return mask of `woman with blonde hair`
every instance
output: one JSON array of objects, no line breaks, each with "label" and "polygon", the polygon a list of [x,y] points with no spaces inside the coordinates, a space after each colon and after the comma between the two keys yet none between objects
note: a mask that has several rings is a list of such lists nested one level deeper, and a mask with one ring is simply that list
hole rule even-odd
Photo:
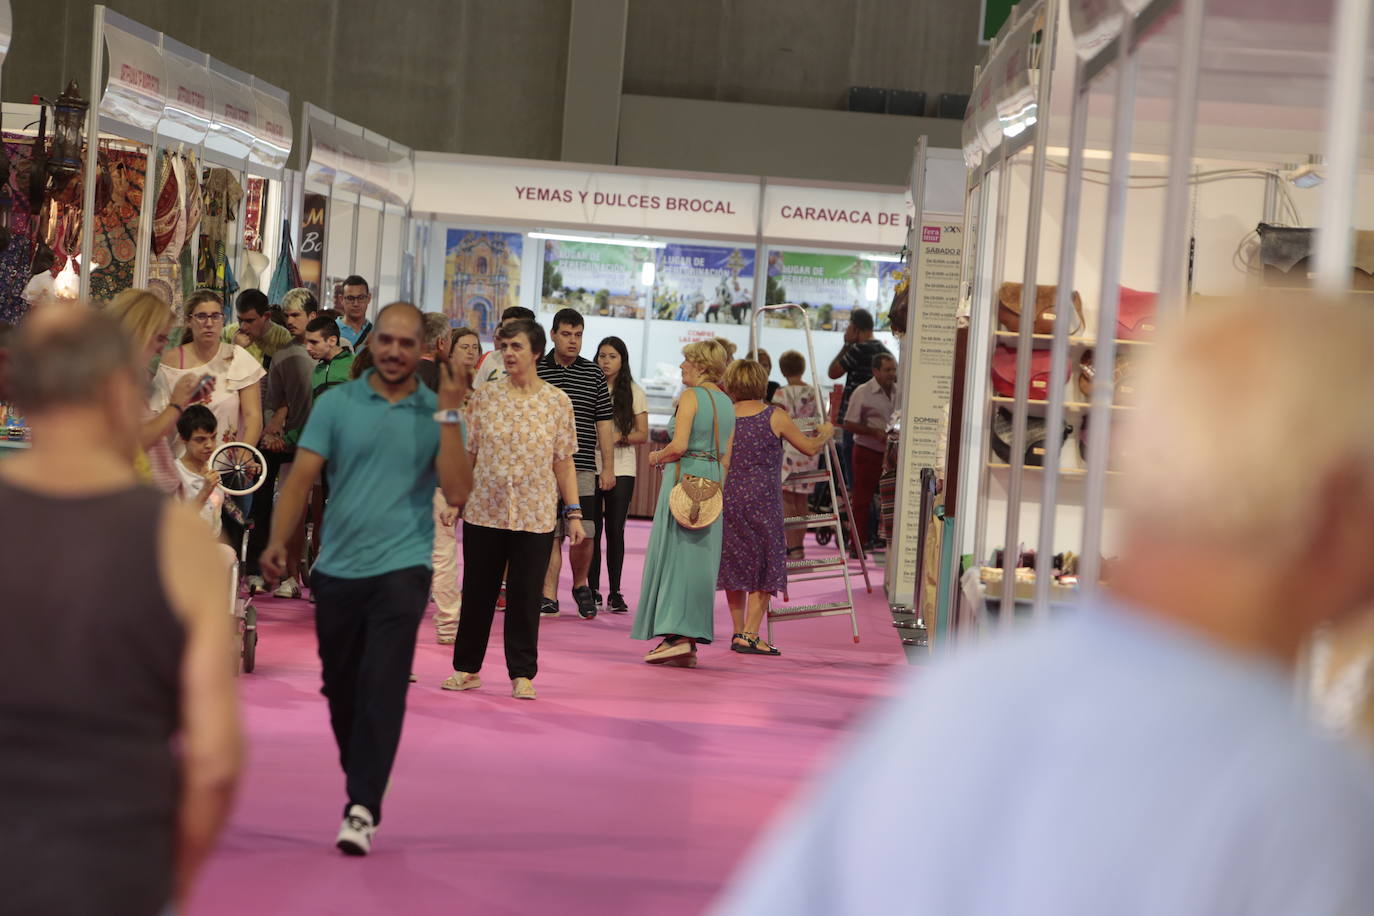
[{"label": "woman with blonde hair", "polygon": [[[180,482],[176,472],[170,444],[178,419],[191,402],[196,385],[195,377],[187,377],[178,381],[165,399],[159,397],[157,410],[149,399],[140,438],[140,452],[135,458],[135,465],[141,479],[166,493],[174,493]],[[102,310],[117,321],[130,341],[141,365],[149,367],[149,394],[152,395],[157,361],[167,346],[175,317],[170,305],[154,294],[144,289],[127,289],[117,296]]]},{"label": "woman with blonde hair", "polygon": [[833,436],[833,426],[823,422],[810,437],[800,431],[786,411],[765,401],[769,372],[755,360],[736,360],[729,365],[723,379],[725,392],[733,399],[736,416],[736,441],[731,453],[731,473],[724,489],[722,555],[717,586],[726,593],[734,627],[731,649],[737,653],[776,656],[782,653],[761,640],[760,627],[771,598],[787,588],[787,562],[781,482],[783,454],[782,439],[807,456],[817,454]]},{"label": "woman with blonde hair", "polygon": [[727,362],[727,352],[719,341],[712,339],[691,344],[683,349],[682,376],[686,387],[669,428],[672,440],[648,457],[656,467],[673,466],[662,478],[632,635],[641,640],[663,639],[644,659],[649,663],[695,668],[697,661],[697,643],[709,644],[714,637],[713,616],[716,580],[721,558],[722,523],[718,518],[705,527],[690,529],[680,525],[669,508],[671,490],[681,477],[690,475],[724,482],[734,436],[735,414],[730,398],[719,387]]}]

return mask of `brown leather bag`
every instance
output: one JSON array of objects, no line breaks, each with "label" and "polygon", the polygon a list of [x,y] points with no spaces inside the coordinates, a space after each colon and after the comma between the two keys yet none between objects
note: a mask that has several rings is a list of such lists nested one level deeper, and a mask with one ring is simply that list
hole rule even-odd
[{"label": "brown leather bag", "polygon": [[[1001,325],[1008,330],[1015,332],[1021,329],[1021,306],[1023,283],[1007,282],[1001,285],[998,294],[998,318]],[[1053,310],[1058,287],[1037,285],[1035,299],[1033,332],[1039,334],[1053,333],[1055,314]],[[1077,318],[1077,324],[1070,331],[1071,335],[1079,333],[1085,328],[1081,295],[1075,290],[1072,294],[1072,302]]]}]

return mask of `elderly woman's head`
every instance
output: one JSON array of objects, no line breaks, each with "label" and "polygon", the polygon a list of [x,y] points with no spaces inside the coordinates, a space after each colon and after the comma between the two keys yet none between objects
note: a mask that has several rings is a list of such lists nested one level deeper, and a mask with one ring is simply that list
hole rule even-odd
[{"label": "elderly woman's head", "polygon": [[690,387],[711,383],[719,384],[723,377],[730,356],[718,339],[710,339],[690,344],[683,349],[684,360],[681,366],[684,384]]},{"label": "elderly woman's head", "polygon": [[760,362],[754,360],[742,359],[731,362],[726,369],[723,379],[723,390],[734,401],[762,400],[766,395],[768,383],[768,372]]}]

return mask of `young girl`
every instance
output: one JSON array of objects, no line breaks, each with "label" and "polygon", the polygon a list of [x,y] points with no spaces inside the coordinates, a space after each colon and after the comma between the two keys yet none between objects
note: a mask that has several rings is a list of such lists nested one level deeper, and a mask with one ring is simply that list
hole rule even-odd
[{"label": "young girl", "polygon": [[604,528],[610,593],[608,600],[611,613],[627,613],[628,606],[621,592],[621,576],[625,551],[624,530],[635,487],[637,460],[635,445],[648,441],[647,398],[641,387],[633,381],[626,344],[618,337],[606,337],[599,345],[596,360],[604,375],[611,395],[616,438],[615,461],[616,484],[613,490],[601,493],[602,509],[595,529],[594,548],[589,574],[589,583],[600,602],[601,538]]},{"label": "young girl", "polygon": [[733,399],[736,419],[733,447],[724,486],[724,528],[717,588],[726,592],[735,631],[730,649],[738,653],[776,656],[782,653],[761,640],[759,630],[769,604],[769,597],[785,590],[787,576],[781,479],[783,439],[807,456],[818,453],[835,432],[830,423],[822,423],[810,437],[800,431],[786,412],[764,402],[768,378],[763,366],[754,360],[738,360],[730,364],[724,375],[724,391]]}]

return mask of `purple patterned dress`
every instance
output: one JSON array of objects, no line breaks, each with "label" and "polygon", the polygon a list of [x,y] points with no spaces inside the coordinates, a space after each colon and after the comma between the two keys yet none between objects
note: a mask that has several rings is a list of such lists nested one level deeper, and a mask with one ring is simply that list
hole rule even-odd
[{"label": "purple patterned dress", "polygon": [[786,589],[786,548],[781,485],[782,443],[771,427],[771,415],[777,406],[769,405],[758,415],[736,419],[734,438],[724,490],[722,553],[717,585],[718,589],[732,591],[763,591],[775,595]]}]

